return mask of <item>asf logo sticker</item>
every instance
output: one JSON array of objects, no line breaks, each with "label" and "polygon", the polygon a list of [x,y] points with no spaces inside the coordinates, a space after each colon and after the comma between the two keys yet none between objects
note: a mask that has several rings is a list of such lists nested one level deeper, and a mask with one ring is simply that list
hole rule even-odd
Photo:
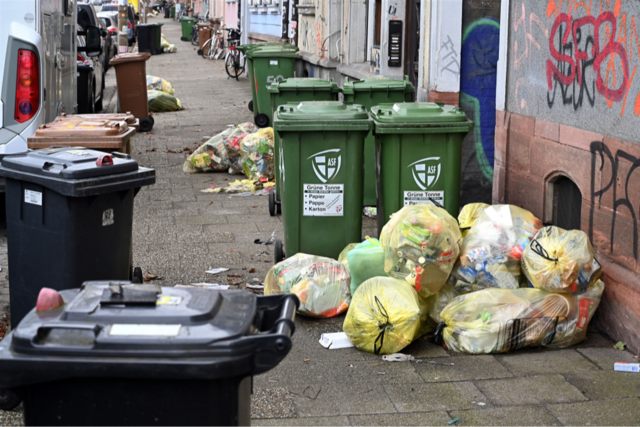
[{"label": "asf logo sticker", "polygon": [[315,173],[318,178],[322,183],[326,183],[337,175],[341,166],[341,160],[340,149],[331,149],[325,151],[319,152],[309,157],[312,161],[312,166]]},{"label": "asf logo sticker", "polygon": [[422,159],[413,163],[408,166],[411,170],[414,180],[420,189],[424,191],[433,186],[438,181],[441,171],[440,157],[431,157]]}]

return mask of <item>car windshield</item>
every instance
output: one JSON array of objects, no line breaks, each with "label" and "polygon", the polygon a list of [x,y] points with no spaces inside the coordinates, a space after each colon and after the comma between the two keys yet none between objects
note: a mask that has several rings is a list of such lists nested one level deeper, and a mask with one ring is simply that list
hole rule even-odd
[{"label": "car windshield", "polygon": [[116,4],[108,4],[106,5],[102,5],[101,10],[102,12],[111,11],[117,11],[118,9],[118,5]]}]

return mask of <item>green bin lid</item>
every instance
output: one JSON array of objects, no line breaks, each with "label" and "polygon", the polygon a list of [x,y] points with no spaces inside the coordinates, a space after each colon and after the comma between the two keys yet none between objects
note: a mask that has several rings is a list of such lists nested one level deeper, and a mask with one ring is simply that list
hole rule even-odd
[{"label": "green bin lid", "polygon": [[375,125],[375,132],[379,134],[392,133],[424,133],[447,132],[469,132],[473,127],[473,122],[469,120],[460,108],[439,103],[425,102],[382,104],[371,108],[371,116]]},{"label": "green bin lid", "polygon": [[250,50],[246,53],[248,57],[252,59],[260,57],[262,58],[266,57],[277,58],[297,58],[298,54],[299,48],[296,46],[285,44],[280,44],[279,46],[273,45],[266,46],[259,48]]},{"label": "green bin lid", "polygon": [[339,88],[333,79],[330,81],[317,78],[291,78],[273,83],[267,88],[270,93],[278,93],[286,91],[304,92],[338,92]]},{"label": "green bin lid", "polygon": [[343,93],[349,95],[357,91],[375,92],[396,91],[403,91],[406,93],[414,93],[414,87],[407,76],[405,76],[404,80],[400,80],[387,78],[370,78],[355,82],[351,82],[347,76],[343,85]]},{"label": "green bin lid", "polygon": [[354,104],[348,105],[340,101],[305,101],[298,104],[290,103],[279,106],[275,114],[274,123],[275,130],[286,128],[288,130],[369,130],[373,126],[366,110],[363,106]]},{"label": "green bin lid", "polygon": [[195,22],[196,20],[195,18],[189,17],[183,17],[179,19],[182,21],[188,21]]}]

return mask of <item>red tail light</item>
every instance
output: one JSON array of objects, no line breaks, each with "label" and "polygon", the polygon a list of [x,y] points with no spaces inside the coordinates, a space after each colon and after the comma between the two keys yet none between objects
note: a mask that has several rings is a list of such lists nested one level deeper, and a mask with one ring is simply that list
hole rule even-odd
[{"label": "red tail light", "polygon": [[77,54],[77,60],[78,62],[82,62],[86,64],[89,62],[80,54]]},{"label": "red tail light", "polygon": [[16,88],[15,111],[15,120],[20,123],[24,123],[35,115],[39,108],[40,103],[39,96],[40,85],[39,76],[39,63],[37,57],[34,52],[28,50],[20,49],[18,53],[17,81]]},{"label": "red tail light", "polygon": [[232,50],[236,50],[236,46],[230,46],[229,49]]},{"label": "red tail light", "polygon": [[131,29],[132,27],[132,23],[130,22],[128,22],[128,29]]},{"label": "red tail light", "polygon": [[110,34],[116,35],[118,34],[118,30],[114,28],[110,28],[109,31]]}]

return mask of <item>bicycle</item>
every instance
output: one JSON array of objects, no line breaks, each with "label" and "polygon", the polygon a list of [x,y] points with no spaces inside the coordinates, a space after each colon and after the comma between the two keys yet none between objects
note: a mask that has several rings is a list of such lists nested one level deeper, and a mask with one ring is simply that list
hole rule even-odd
[{"label": "bicycle", "polygon": [[225,30],[229,32],[227,39],[229,45],[229,49],[225,57],[225,70],[230,78],[236,78],[237,81],[239,77],[245,70],[245,57],[237,48],[240,42],[241,32],[240,30],[232,28],[225,28]]},{"label": "bicycle", "polygon": [[192,29],[191,44],[195,46],[199,46],[199,26],[198,24],[207,22],[209,17],[209,13],[208,10],[204,18],[200,17],[197,14],[193,16],[198,19],[195,21],[193,26]]},{"label": "bicycle", "polygon": [[224,40],[223,35],[223,30],[227,30],[224,26],[223,28],[218,30],[214,28],[212,37],[204,44],[202,50],[202,54],[203,58],[208,59],[220,59],[224,56],[225,48]]}]

